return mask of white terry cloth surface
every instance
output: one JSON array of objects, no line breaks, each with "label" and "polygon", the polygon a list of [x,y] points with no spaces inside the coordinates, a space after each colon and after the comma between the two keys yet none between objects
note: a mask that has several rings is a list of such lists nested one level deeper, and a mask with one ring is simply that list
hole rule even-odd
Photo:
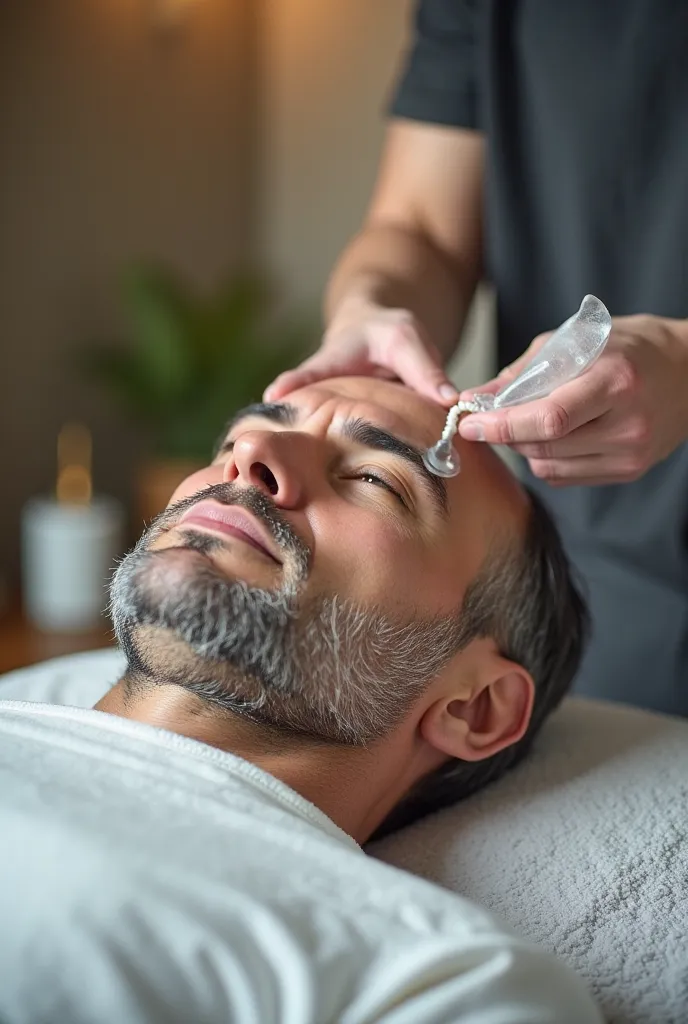
[{"label": "white terry cloth surface", "polygon": [[[0,704],[0,1020],[6,1024],[361,1024],[375,1021],[390,1024],[599,1024],[600,1018],[579,980],[554,958],[508,932],[487,913],[465,900],[368,857],[322,813],[279,781],[239,758],[167,731],[90,710],[8,700]],[[112,682],[113,655],[83,656],[78,669],[100,664]],[[41,668],[37,689],[45,693],[56,688],[55,665]],[[0,682],[0,692],[32,687],[27,672]],[[100,695],[85,684],[74,688],[90,701]],[[70,697],[63,678],[61,697]]]},{"label": "white terry cloth surface", "polygon": [[498,913],[516,929],[567,961],[588,983],[609,1024],[686,1024],[688,1020],[688,721],[592,700],[568,699],[545,727],[530,758],[499,782],[466,801],[418,823],[367,849],[378,857],[471,898]]},{"label": "white terry cloth surface", "polygon": [[16,700],[92,708],[122,675],[126,666],[126,659],[116,648],[110,648],[51,659],[32,666],[0,675],[0,700]]}]

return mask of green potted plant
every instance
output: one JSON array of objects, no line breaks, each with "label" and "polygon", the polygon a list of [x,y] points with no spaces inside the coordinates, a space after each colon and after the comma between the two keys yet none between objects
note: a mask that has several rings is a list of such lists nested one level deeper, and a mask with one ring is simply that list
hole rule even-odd
[{"label": "green potted plant", "polygon": [[259,399],[265,386],[280,372],[302,360],[315,339],[315,324],[302,317],[275,318],[270,293],[263,280],[252,274],[236,275],[205,296],[181,281],[177,275],[162,266],[139,265],[126,272],[122,291],[124,310],[131,330],[128,344],[90,346],[86,358],[87,371],[101,383],[143,429],[150,441],[152,456],[139,468],[138,513],[146,522],[165,505],[178,483],[189,473],[206,464],[214,444],[231,413],[246,404]]}]

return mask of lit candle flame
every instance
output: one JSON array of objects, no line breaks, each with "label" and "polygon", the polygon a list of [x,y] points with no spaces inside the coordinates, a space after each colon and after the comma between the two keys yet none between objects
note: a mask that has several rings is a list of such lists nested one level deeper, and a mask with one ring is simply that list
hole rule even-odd
[{"label": "lit candle flame", "polygon": [[63,427],[58,436],[57,449],[58,470],[56,492],[57,502],[81,505],[89,505],[92,494],[91,463],[92,451],[92,439],[88,428],[80,424],[68,424]]}]

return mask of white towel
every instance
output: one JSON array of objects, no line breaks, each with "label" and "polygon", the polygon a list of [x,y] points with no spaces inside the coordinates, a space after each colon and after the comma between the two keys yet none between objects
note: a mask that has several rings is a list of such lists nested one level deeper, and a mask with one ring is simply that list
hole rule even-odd
[{"label": "white towel", "polygon": [[595,701],[570,698],[544,729],[532,756],[512,773],[469,800],[406,829],[369,848],[376,857],[435,881],[492,909],[517,930],[567,961],[588,982],[610,1024],[680,1024],[688,1022],[688,721]]},{"label": "white towel", "polygon": [[[565,959],[587,980],[611,1024],[688,1024],[688,721],[584,699],[569,699],[546,725],[530,758],[521,766],[482,793],[368,848],[373,855],[434,881],[495,911],[518,931]],[[125,662],[116,651],[101,651],[53,661],[0,677],[0,698],[92,706],[118,677]]]}]

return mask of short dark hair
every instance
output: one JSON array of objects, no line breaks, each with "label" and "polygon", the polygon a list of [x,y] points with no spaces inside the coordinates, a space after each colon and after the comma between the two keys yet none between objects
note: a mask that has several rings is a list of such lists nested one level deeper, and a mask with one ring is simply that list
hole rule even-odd
[{"label": "short dark hair", "polygon": [[580,662],[589,629],[587,608],[573,579],[572,571],[557,529],[547,508],[534,493],[530,492],[531,508],[524,544],[517,550],[487,560],[487,564],[466,591],[460,614],[461,648],[479,637],[493,637],[502,655],[524,667],[532,676],[535,686],[534,704],[528,728],[520,740],[486,759],[472,762],[453,759],[417,782],[383,822],[371,838],[378,839],[428,814],[466,798],[497,779],[523,759],[546,718],[558,705],[571,686]]}]

